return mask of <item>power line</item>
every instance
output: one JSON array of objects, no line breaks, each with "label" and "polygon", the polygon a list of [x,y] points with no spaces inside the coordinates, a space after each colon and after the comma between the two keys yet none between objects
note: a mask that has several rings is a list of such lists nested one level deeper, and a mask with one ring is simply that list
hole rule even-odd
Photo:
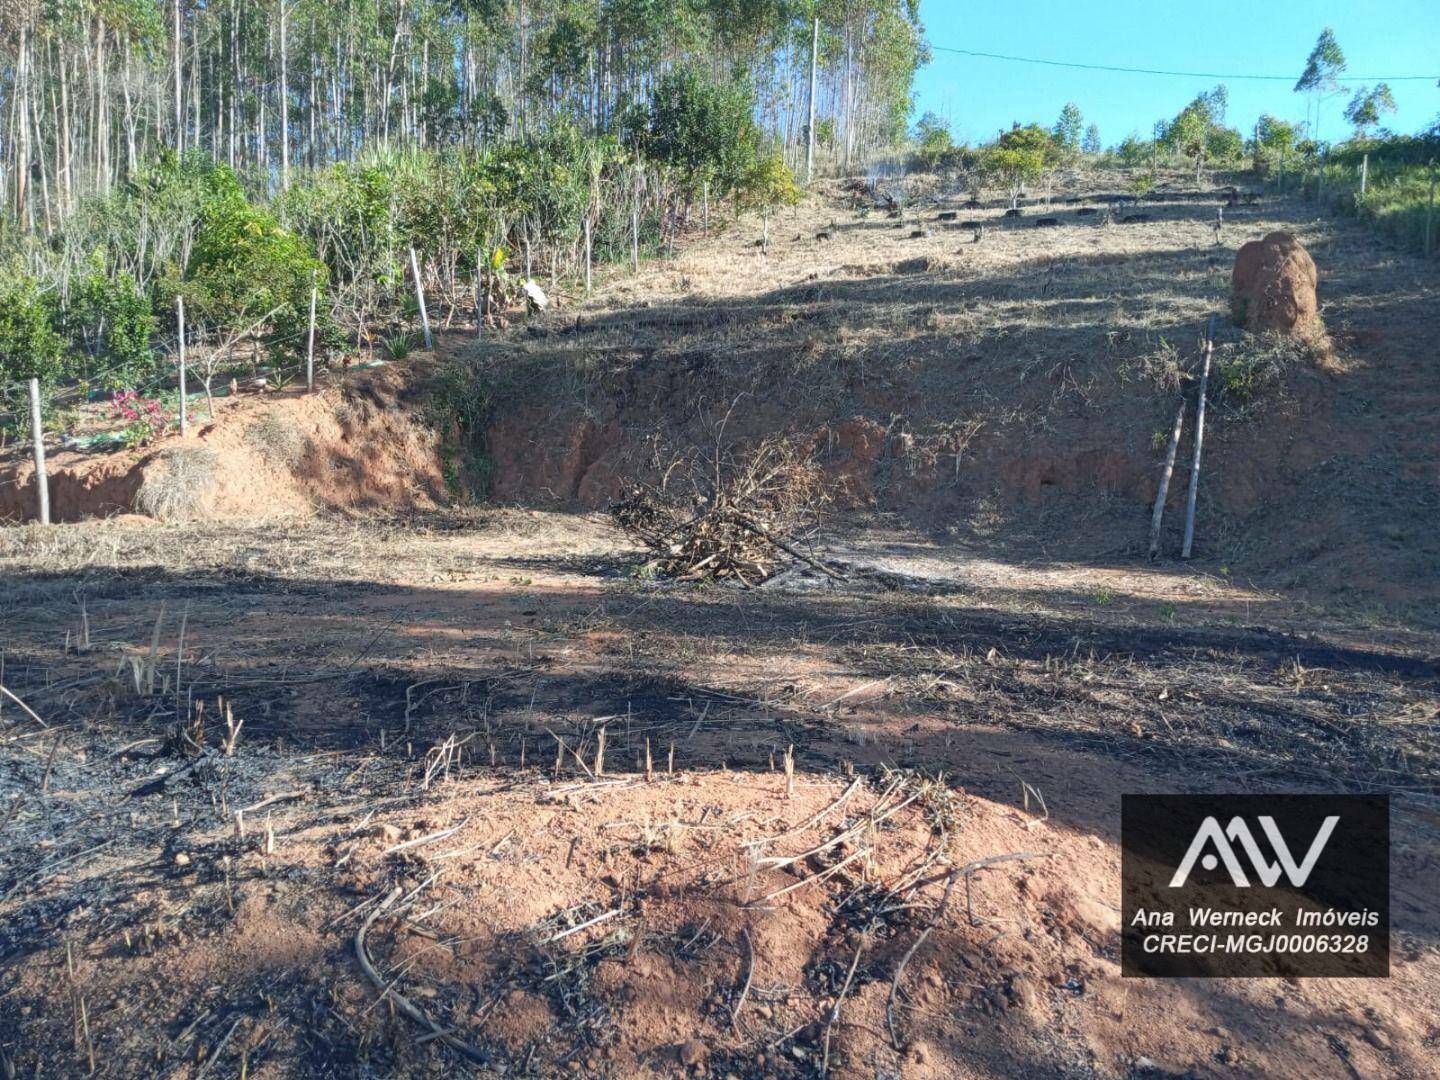
[{"label": "power line", "polygon": [[[993,53],[932,44],[930,48],[934,51],[945,52],[974,57],[1031,64],[1096,71],[1239,81],[1240,80],[1294,82],[1294,77],[1286,75],[1231,74],[1141,68],[1083,63]],[[1440,80],[1440,75],[1361,76],[1348,76],[1337,78],[1336,82],[1380,82],[1429,81]]]}]

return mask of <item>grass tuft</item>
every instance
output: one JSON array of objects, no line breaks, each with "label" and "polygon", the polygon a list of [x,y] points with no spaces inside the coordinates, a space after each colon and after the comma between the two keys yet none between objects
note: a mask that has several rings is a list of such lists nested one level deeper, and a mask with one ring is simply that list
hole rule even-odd
[{"label": "grass tuft", "polygon": [[149,470],[135,498],[134,506],[138,511],[164,522],[189,521],[204,517],[208,497],[215,487],[218,458],[212,451],[196,447],[173,447],[162,452],[155,468]]}]

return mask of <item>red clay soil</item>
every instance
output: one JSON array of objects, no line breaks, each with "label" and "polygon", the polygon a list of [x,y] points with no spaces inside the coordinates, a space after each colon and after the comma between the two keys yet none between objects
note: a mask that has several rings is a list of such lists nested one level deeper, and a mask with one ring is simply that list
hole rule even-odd
[{"label": "red clay soil", "polygon": [[1255,333],[1274,332],[1308,338],[1319,331],[1317,290],[1319,275],[1313,259],[1296,237],[1288,232],[1276,231],[1259,240],[1246,243],[1237,252],[1232,277],[1231,311],[1235,321]]},{"label": "red clay soil", "polygon": [[[637,476],[656,476],[676,452],[711,445],[722,424],[727,441],[785,433],[812,445],[836,484],[837,503],[898,513],[921,528],[965,530],[972,519],[1044,517],[1054,545],[1083,541],[1086,556],[1140,551],[1185,368],[1193,399],[1200,338],[1211,314],[1222,313],[1207,418],[1198,554],[1230,572],[1390,603],[1440,596],[1440,537],[1426,524],[1440,509],[1440,451],[1432,272],[1350,223],[1319,220],[1303,205],[1271,200],[1229,215],[1224,245],[1215,246],[1206,211],[1191,202],[1155,205],[1151,223],[1107,229],[1067,216],[1063,230],[1029,230],[997,219],[981,245],[960,245],[951,231],[913,242],[881,220],[818,199],[795,212],[797,234],[778,238],[767,258],[753,251],[745,228],[702,244],[544,325],[465,348],[477,382],[493,400],[492,421],[479,440],[490,462],[494,500],[532,506],[602,509]],[[1225,318],[1235,247],[1262,233],[1279,261],[1259,287],[1281,284],[1298,319],[1315,314],[1313,279],[1323,277],[1324,333],[1308,343],[1245,333]],[[1177,548],[1187,484],[1173,483],[1164,549]],[[838,239],[818,245],[810,236],[839,217]],[[1194,430],[1192,405],[1179,453],[1188,462]]]},{"label": "red clay soil", "polygon": [[[218,519],[254,519],[305,514],[319,508],[413,509],[433,506],[445,500],[446,490],[436,437],[417,421],[412,408],[423,393],[425,356],[403,367],[388,365],[351,374],[342,383],[309,395],[301,391],[250,393],[216,399],[213,420],[205,403],[193,405],[191,434],[184,440],[175,434],[138,450],[103,452],[51,451],[47,461],[52,521],[69,522],[136,512],[136,498],[149,475],[165,468],[164,456],[175,449],[199,449],[211,453],[215,484],[204,494],[203,517]],[[0,471],[0,521],[27,521],[37,516],[33,463],[22,453]]]}]

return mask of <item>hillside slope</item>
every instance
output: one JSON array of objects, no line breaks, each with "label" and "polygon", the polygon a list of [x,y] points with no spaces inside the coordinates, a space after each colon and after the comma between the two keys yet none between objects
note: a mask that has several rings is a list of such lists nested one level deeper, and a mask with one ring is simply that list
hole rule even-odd
[{"label": "hillside slope", "polygon": [[[1229,210],[1219,246],[1212,231],[1215,200],[1177,199],[1145,206],[1146,223],[1104,225],[1095,187],[1078,187],[1015,221],[997,205],[958,214],[987,224],[982,242],[936,213],[959,200],[919,205],[900,219],[855,209],[839,188],[773,220],[769,254],[758,247],[759,223],[747,221],[694,244],[673,260],[611,279],[591,300],[466,350],[481,472],[495,500],[533,505],[603,507],[632,479],[661,469],[675,452],[698,445],[783,431],[815,446],[845,504],[894,512],[932,534],[1055,557],[1129,559],[1142,553],[1163,450],[1177,402],[1176,367],[1194,368],[1208,315],[1220,314],[1200,501],[1197,554],[1213,568],[1374,605],[1429,601],[1440,578],[1440,541],[1426,524],[1440,511],[1440,375],[1430,345],[1440,327],[1433,272],[1350,224],[1312,220],[1300,204],[1269,200]],[[1313,349],[1245,336],[1224,318],[1235,248],[1280,227],[1297,233],[1318,262],[1329,348]],[[1166,550],[1178,550],[1185,486],[1183,474],[1172,488]],[[1034,228],[1041,213],[1060,217],[1059,228]],[[1189,462],[1193,413],[1180,449]]]}]

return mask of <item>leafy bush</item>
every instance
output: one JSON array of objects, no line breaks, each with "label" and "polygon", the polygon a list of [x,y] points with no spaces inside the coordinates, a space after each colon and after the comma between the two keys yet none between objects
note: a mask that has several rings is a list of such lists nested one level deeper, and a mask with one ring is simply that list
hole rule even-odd
[{"label": "leafy bush", "polygon": [[743,207],[766,209],[774,206],[793,205],[799,201],[801,192],[793,173],[786,163],[781,152],[778,148],[772,152],[756,159],[747,171],[737,196],[737,203]]},{"label": "leafy bush", "polygon": [[104,389],[120,389],[133,387],[154,373],[156,357],[151,345],[156,323],[150,302],[141,292],[133,277],[125,271],[109,277],[98,268],[71,284],[69,299],[62,314],[61,323],[67,337],[85,360],[81,374],[98,380]]},{"label": "leafy bush", "polygon": [[702,180],[709,180],[718,195],[726,195],[740,187],[752,169],[761,144],[754,119],[755,97],[752,86],[743,82],[716,83],[692,67],[668,72],[656,85],[647,108],[629,117],[629,134],[647,158],[675,169],[688,188],[697,190]]},{"label": "leafy bush", "polygon": [[1037,179],[1058,159],[1058,152],[1049,132],[1035,124],[1022,127],[1017,125],[1004,133],[986,149],[980,161],[983,171],[1004,183],[1009,190],[1012,206],[1016,204],[1020,193],[1026,183]]},{"label": "leafy bush", "polygon": [[54,328],[56,313],[53,298],[42,290],[32,278],[20,271],[0,269],[0,383],[38,377],[44,383],[52,382],[62,374],[64,357],[63,340]]},{"label": "leafy bush", "polygon": [[325,283],[325,268],[298,236],[281,226],[272,214],[249,203],[234,172],[217,165],[206,178],[209,195],[183,279],[168,281],[168,291],[185,297],[187,314],[199,328],[216,331],[229,341],[268,327],[267,339],[277,351],[304,352],[307,326],[311,285]]}]

